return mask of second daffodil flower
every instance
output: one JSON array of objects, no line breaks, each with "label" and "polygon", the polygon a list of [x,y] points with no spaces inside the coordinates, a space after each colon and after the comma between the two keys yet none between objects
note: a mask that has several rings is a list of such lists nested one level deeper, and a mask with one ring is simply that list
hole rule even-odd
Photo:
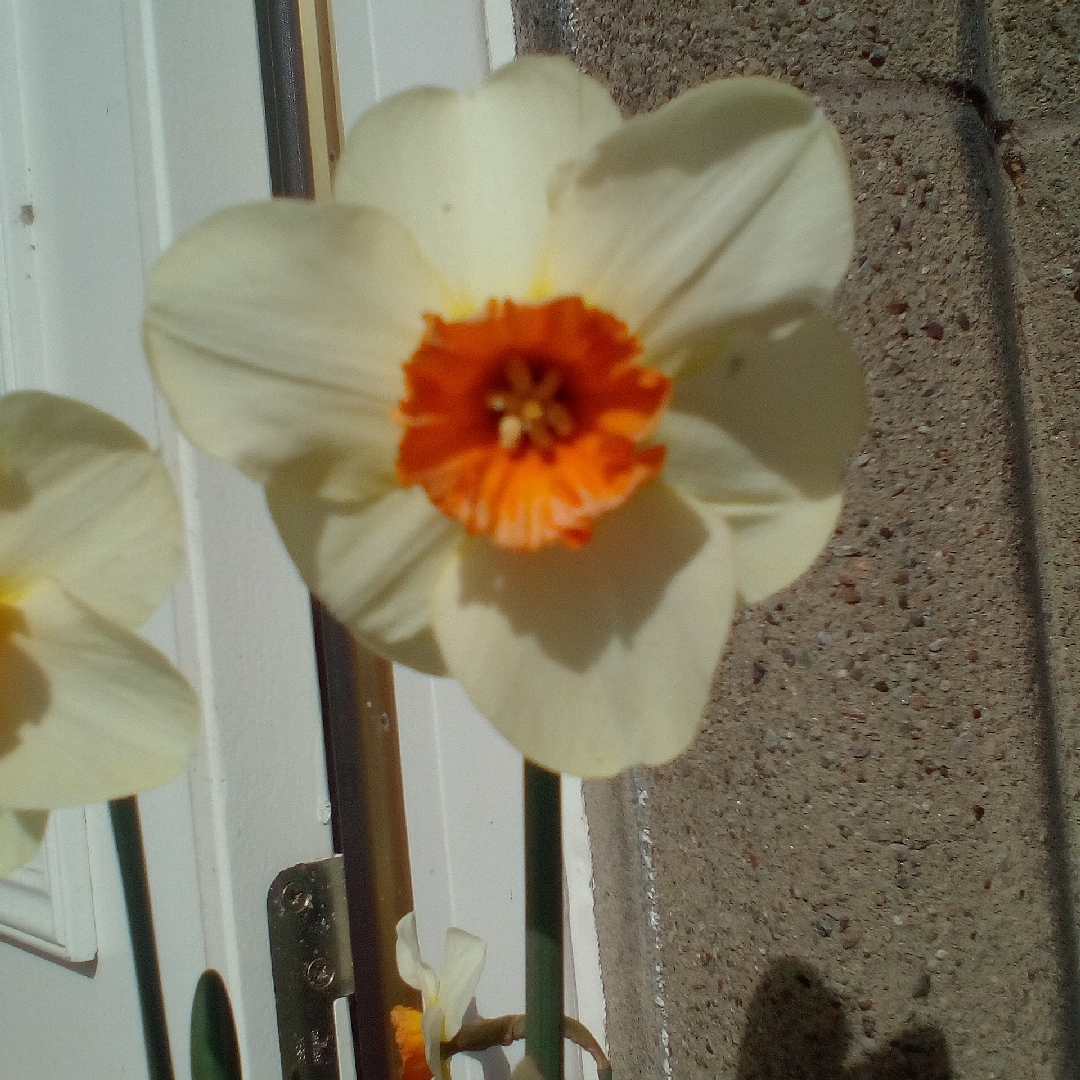
[{"label": "second daffodil flower", "polygon": [[850,347],[822,310],[846,272],[853,245],[852,201],[844,156],[834,127],[804,94],[766,78],[732,79],[692,89],[653,114],[624,121],[606,90],[561,58],[527,58],[508,65],[471,93],[419,88],[381,102],[357,123],[338,165],[333,205],[287,202],[231,208],[192,230],[163,257],[150,281],[145,335],[152,368],[186,435],[263,484],[279,532],[308,585],[371,650],[422,670],[456,677],[481,711],[525,755],[547,768],[587,776],[668,760],[688,747],[696,732],[738,597],[755,602],[793,581],[821,551],[839,516],[842,463],[864,428],[865,388]]},{"label": "second daffodil flower", "polygon": [[0,397],[0,876],[31,859],[42,837],[50,809],[110,799],[159,786],[182,773],[197,736],[198,704],[190,686],[168,660],[134,633],[161,604],[182,566],[180,508],[164,465],[137,434],[115,419],[76,401],[30,390]]},{"label": "second daffodil flower", "polygon": [[411,912],[398,921],[396,956],[400,976],[406,984],[422,993],[423,1012],[401,1006],[394,1007],[391,1016],[402,1061],[402,1080],[431,1080],[432,1076],[449,1080],[450,1074],[449,1063],[441,1059],[441,1044],[450,1040],[457,1034],[476,989],[486,956],[486,945],[481,939],[453,926],[447,932],[441,977],[421,956],[417,936],[415,914]]}]

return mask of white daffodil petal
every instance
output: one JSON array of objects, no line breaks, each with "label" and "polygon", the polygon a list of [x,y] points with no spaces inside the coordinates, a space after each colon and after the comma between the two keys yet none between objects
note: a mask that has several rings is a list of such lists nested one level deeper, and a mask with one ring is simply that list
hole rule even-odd
[{"label": "white daffodil petal", "polygon": [[676,380],[669,407],[655,438],[668,447],[663,478],[680,490],[705,500],[732,503],[732,513],[754,512],[755,508],[791,499],[819,500],[840,490],[845,459],[860,439],[867,417],[866,391],[860,367],[849,342],[827,315],[814,314],[781,327],[748,329],[729,338],[725,353],[705,370]]},{"label": "white daffodil petal", "polygon": [[441,1043],[445,1026],[444,1014],[440,1004],[434,1003],[429,1006],[425,1006],[421,1019],[421,1029],[424,1037],[427,1063],[434,1076],[442,1078],[449,1076],[449,1070],[446,1063],[441,1060]]},{"label": "white daffodil petal", "polygon": [[491,297],[526,299],[536,290],[549,227],[547,186],[558,165],[581,155],[620,124],[620,115],[609,94],[564,58],[527,57],[498,70],[483,86],[461,93],[426,87],[394,96],[365,113],[348,138],[336,171],[335,197],[339,202],[379,206],[401,221],[413,232],[424,253],[457,292],[460,304],[478,306]]},{"label": "white daffodil petal", "polygon": [[444,1040],[452,1039],[460,1029],[463,1018],[474,995],[485,961],[487,945],[483,940],[457,927],[450,927],[447,932],[440,984],[439,1003],[445,1015],[443,1033]]},{"label": "white daffodil petal", "polygon": [[830,538],[838,520],[842,504],[842,494],[838,493],[821,499],[800,499],[778,504],[769,514],[728,516],[736,553],[736,579],[740,596],[748,603],[756,603],[794,582],[815,560]]},{"label": "white daffodil petal", "polygon": [[735,512],[756,513],[799,495],[791,481],[766,466],[715,421],[670,408],[665,412],[653,440],[666,446],[663,479],[672,486],[698,498],[726,503]]},{"label": "white daffodil petal", "polygon": [[379,210],[280,201],[229,209],[204,222],[172,245],[149,279],[145,339],[152,370],[184,433],[203,450],[235,464],[256,480],[287,479],[299,487],[337,499],[364,497],[375,483],[392,478],[400,432],[391,415],[405,388],[402,367],[422,339],[424,311],[440,310],[446,294],[404,227]]},{"label": "white daffodil petal", "polygon": [[132,629],[142,624],[159,606],[183,564],[180,509],[169,475],[162,461],[135,432],[117,420],[78,401],[32,390],[0,397],[0,572],[1,592],[15,592],[42,577],[52,577],[102,615]]},{"label": "white daffodil petal", "polygon": [[786,586],[809,567],[828,540],[839,513],[843,463],[864,430],[867,412],[864,382],[851,346],[830,319],[819,313],[785,326],[737,334],[729,341],[727,353],[707,369],[676,382],[670,408],[656,435],[668,447],[663,479],[681,491],[715,504],[728,517],[735,543],[737,588],[744,599],[753,603]]},{"label": "white daffodil petal", "polygon": [[792,481],[762,463],[714,423],[681,412],[667,415],[658,435],[668,444],[664,478],[675,487],[705,499],[728,519],[735,547],[736,579],[739,593],[746,602],[755,603],[790,584],[811,565],[829,539],[838,518],[842,500],[840,493],[816,499],[805,497]]},{"label": "white daffodil petal", "polygon": [[161,785],[183,772],[195,740],[199,714],[194,692],[168,660],[135,634],[108,622],[53,583],[43,582],[16,605],[0,608],[3,620],[0,636],[0,801],[20,808],[43,809],[94,802]]},{"label": "white daffodil petal", "polygon": [[713,336],[718,327],[768,309],[819,306],[827,300],[844,276],[853,248],[853,210],[846,160],[835,129],[804,94],[767,78],[727,79],[689,91],[654,113],[635,118],[602,142],[575,172],[564,174],[553,195],[555,225],[551,276],[562,292],[581,293],[590,301],[618,314],[642,340],[651,363],[673,374],[702,337]]},{"label": "white daffodil petal", "polygon": [[430,629],[429,599],[444,566],[465,534],[462,527],[435,509],[421,488],[391,488],[367,503],[333,503],[298,494],[289,487],[267,487],[267,503],[283,541],[306,584],[351,631],[358,640],[377,653],[432,674],[445,674],[445,668]]},{"label": "white daffodil petal", "polygon": [[686,500],[660,484],[651,484],[598,523],[593,538],[582,550],[549,549],[525,556],[481,542],[469,542],[454,556],[433,597],[433,626],[449,668],[479,709],[507,739],[528,757],[549,769],[581,776],[609,776],[632,764],[666,762],[687,748],[698,729],[714,671],[729,630],[735,597],[734,558],[730,534],[722,516],[704,504]]},{"label": "white daffodil petal", "polygon": [[396,928],[396,960],[399,973],[404,982],[415,989],[420,990],[425,1004],[437,998],[439,993],[439,980],[434,970],[421,956],[417,934],[415,912],[409,912],[398,921]]},{"label": "white daffodil petal", "polygon": [[48,811],[23,811],[0,808],[0,878],[30,861],[36,853],[44,836],[48,821]]}]

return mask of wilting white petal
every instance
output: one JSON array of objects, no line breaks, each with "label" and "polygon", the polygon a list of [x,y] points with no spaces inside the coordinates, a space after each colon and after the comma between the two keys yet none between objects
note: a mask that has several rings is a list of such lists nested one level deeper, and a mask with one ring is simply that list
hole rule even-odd
[{"label": "wilting white petal", "polygon": [[425,1007],[421,1020],[421,1028],[424,1038],[427,1064],[435,1077],[444,1078],[449,1074],[448,1066],[441,1061],[441,1044],[445,1027],[445,1020],[443,1010],[438,1002]]},{"label": "wilting white petal", "polygon": [[459,928],[451,927],[447,931],[440,987],[439,1000],[445,1015],[443,1034],[444,1041],[453,1038],[460,1028],[465,1013],[474,995],[485,961],[487,945],[483,940]]},{"label": "wilting white petal", "polygon": [[438,977],[434,969],[422,958],[419,947],[416,927],[415,912],[410,912],[399,920],[397,925],[396,960],[400,976],[406,984],[421,991],[425,1003],[438,997]]}]

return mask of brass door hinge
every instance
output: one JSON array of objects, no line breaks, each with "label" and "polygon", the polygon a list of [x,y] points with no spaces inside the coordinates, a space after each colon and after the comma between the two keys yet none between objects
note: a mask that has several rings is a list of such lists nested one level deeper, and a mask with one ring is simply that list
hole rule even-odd
[{"label": "brass door hinge", "polygon": [[269,935],[283,1080],[340,1080],[334,1009],[334,1002],[353,993],[355,985],[346,901],[343,856],[338,855],[316,862],[298,864],[278,874],[269,890],[267,901]]}]

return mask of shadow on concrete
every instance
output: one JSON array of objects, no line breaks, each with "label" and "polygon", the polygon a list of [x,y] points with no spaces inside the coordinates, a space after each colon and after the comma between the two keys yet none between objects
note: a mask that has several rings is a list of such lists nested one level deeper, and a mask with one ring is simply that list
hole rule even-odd
[{"label": "shadow on concrete", "polygon": [[737,1080],[952,1080],[954,1075],[944,1034],[937,1027],[925,1027],[884,1034],[882,1049],[873,1052],[851,1067],[845,1066],[852,1039],[849,1023],[839,996],[829,989],[814,968],[800,959],[788,956],[770,964],[747,1012],[747,1022],[739,1052]]},{"label": "shadow on concrete", "polygon": [[995,145],[1012,122],[997,115],[990,5],[984,0],[961,0],[957,7],[959,59],[965,78],[950,88],[964,107],[955,112],[954,127],[966,161],[969,191],[988,250],[986,287],[993,307],[998,336],[1000,364],[1012,414],[1009,432],[1015,497],[1023,529],[1022,571],[1033,633],[1024,650],[1032,659],[1040,738],[1043,806],[1048,867],[1060,967],[1060,989],[1063,1036],[1063,1077],[1080,1080],[1080,938],[1076,918],[1077,897],[1069,841],[1070,812],[1063,785],[1064,738],[1071,722],[1062,707],[1051,650],[1049,601],[1040,543],[1032,428],[1024,393],[1024,372],[1028,366],[1017,300],[1005,174]]}]

